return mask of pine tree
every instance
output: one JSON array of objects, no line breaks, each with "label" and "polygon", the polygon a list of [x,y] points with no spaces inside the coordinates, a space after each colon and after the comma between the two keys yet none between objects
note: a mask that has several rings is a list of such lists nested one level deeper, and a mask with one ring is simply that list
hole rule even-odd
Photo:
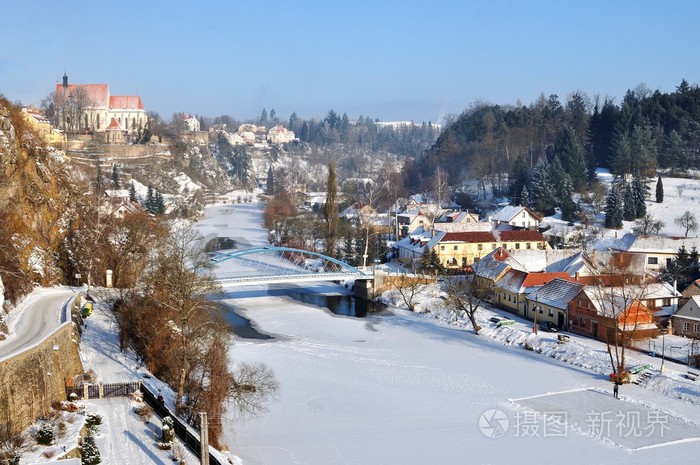
[{"label": "pine tree", "polygon": [[104,178],[99,160],[98,160],[96,164],[96,174],[94,184],[94,190],[97,195],[102,195],[104,191]]},{"label": "pine tree", "polygon": [[137,195],[135,187],[135,185],[132,181],[132,183],[130,183],[129,191],[129,195],[131,202],[136,202],[137,200]]},{"label": "pine tree", "polygon": [[155,213],[156,209],[155,208],[155,199],[154,190],[151,184],[149,184],[146,197],[145,206],[144,204],[145,210],[149,213]]},{"label": "pine tree", "polygon": [[557,203],[555,189],[551,177],[549,164],[544,157],[535,166],[533,173],[530,194],[531,201],[534,208],[548,216],[553,214]]},{"label": "pine tree", "polygon": [[155,196],[154,205],[155,213],[159,214],[161,215],[165,213],[165,206],[163,197],[161,193],[160,192],[156,192]]},{"label": "pine tree", "polygon": [[563,193],[560,202],[560,206],[563,220],[568,222],[572,222],[576,219],[576,215],[578,211],[578,206],[574,201],[571,193],[573,189],[572,183],[571,179],[567,176],[565,176],[563,189]]},{"label": "pine tree", "polygon": [[657,181],[656,190],[656,202],[658,203],[662,203],[663,201],[664,196],[664,192],[662,180],[660,176],[659,176]]},{"label": "pine tree", "polygon": [[269,195],[274,195],[274,178],[273,173],[271,165],[268,170],[267,177],[267,183],[266,187],[268,196]]},{"label": "pine tree", "polygon": [[520,205],[527,207],[530,207],[531,205],[530,199],[530,195],[526,185],[524,185],[520,194]]},{"label": "pine tree", "polygon": [[635,206],[635,219],[640,218],[646,215],[647,210],[645,201],[647,193],[647,188],[643,181],[640,173],[637,173],[633,179],[632,186],[633,195]]},{"label": "pine tree", "polygon": [[619,229],[622,227],[623,213],[623,204],[619,186],[615,182],[610,190],[606,199],[606,204],[605,227],[612,229]]},{"label": "pine tree", "polygon": [[112,185],[114,189],[120,189],[121,185],[120,183],[120,179],[117,165],[113,163],[111,173],[111,179]]},{"label": "pine tree", "polygon": [[624,190],[623,220],[628,221],[633,221],[636,217],[636,204],[632,187],[630,183],[625,183]]}]

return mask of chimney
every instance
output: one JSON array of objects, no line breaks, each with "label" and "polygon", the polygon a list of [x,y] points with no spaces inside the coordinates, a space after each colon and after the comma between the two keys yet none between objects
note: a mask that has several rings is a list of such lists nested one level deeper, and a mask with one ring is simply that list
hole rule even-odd
[{"label": "chimney", "polygon": [[576,272],[575,275],[575,282],[578,282],[579,280],[579,272]]}]

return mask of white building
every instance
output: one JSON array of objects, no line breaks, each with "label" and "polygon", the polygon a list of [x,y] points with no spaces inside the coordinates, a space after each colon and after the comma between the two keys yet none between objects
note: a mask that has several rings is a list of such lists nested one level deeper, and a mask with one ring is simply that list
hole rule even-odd
[{"label": "white building", "polygon": [[268,141],[272,144],[281,144],[288,143],[294,140],[295,136],[294,132],[287,129],[283,125],[278,124],[269,130],[268,135]]},{"label": "white building", "polygon": [[147,115],[139,96],[115,96],[110,93],[109,84],[68,84],[68,77],[64,74],[62,84],[56,84],[55,96],[56,118],[55,125],[61,130],[74,131],[105,132],[113,118],[117,121],[119,125],[129,136],[139,134],[145,127],[147,120]]},{"label": "white building", "polygon": [[200,122],[196,117],[191,114],[187,115],[183,112],[181,115],[181,126],[183,130],[190,131],[200,131]]}]

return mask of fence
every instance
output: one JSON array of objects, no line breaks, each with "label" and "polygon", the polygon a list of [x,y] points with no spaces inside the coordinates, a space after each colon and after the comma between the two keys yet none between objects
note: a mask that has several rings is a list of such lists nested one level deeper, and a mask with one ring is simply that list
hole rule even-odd
[{"label": "fence", "polygon": [[76,394],[78,397],[86,400],[91,399],[126,396],[140,389],[142,385],[140,381],[134,381],[132,382],[121,383],[93,384],[83,384],[82,386],[74,387],[67,387],[66,390],[67,397],[70,398],[71,394]]},{"label": "fence", "polygon": [[[197,458],[201,458],[199,437],[188,428],[186,424],[175,415],[162,403],[158,401],[156,396],[143,384],[141,387],[144,401],[153,409],[153,412],[162,418],[169,415],[173,420],[175,433],[178,437]],[[209,460],[209,465],[223,465],[217,458],[210,453]]]}]

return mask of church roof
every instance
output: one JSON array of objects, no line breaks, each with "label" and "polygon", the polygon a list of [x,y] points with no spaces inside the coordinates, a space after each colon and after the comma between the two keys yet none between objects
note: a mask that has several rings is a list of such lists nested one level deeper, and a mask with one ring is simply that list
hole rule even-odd
[{"label": "church roof", "polygon": [[123,130],[123,129],[119,123],[115,118],[112,118],[110,123],[108,127],[105,129],[110,130]]},{"label": "church roof", "polygon": [[[107,108],[110,100],[109,93],[109,86],[106,84],[69,84],[67,88],[69,96],[76,88],[80,87],[84,89],[89,100],[87,107],[98,108]],[[63,88],[62,84],[56,84],[56,93],[58,94],[63,92]]]},{"label": "church roof", "polygon": [[142,102],[139,96],[111,96],[109,101],[109,105],[110,109],[144,110]]}]

